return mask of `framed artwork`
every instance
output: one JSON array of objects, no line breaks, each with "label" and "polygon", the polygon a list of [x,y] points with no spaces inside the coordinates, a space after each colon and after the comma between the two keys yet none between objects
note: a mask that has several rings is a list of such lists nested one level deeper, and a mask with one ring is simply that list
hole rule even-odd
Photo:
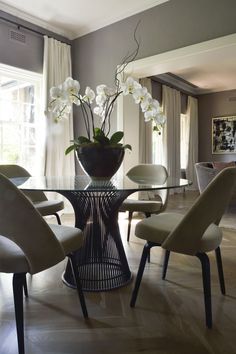
[{"label": "framed artwork", "polygon": [[236,153],[236,116],[226,116],[222,117],[218,117],[212,118],[212,152],[213,154],[232,153]]}]

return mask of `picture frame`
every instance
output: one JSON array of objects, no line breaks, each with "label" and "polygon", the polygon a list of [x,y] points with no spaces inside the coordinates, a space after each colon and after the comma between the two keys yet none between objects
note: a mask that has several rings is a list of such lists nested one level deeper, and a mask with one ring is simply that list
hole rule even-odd
[{"label": "picture frame", "polygon": [[225,154],[236,153],[236,114],[231,116],[213,117],[212,120],[212,153],[215,154]]}]

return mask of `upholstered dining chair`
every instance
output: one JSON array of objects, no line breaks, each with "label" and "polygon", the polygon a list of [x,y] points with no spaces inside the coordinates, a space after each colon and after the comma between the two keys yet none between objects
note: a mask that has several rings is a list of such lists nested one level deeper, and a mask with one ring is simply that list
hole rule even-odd
[{"label": "upholstered dining chair", "polygon": [[[147,241],[144,247],[130,304],[131,308],[135,306],[136,301],[147,257],[151,248],[155,246],[160,246],[168,252],[173,252],[198,257],[201,263],[202,269],[205,308],[206,324],[208,328],[212,328],[212,314],[211,295],[210,272],[210,265],[207,253],[214,250],[216,255],[220,285],[222,294],[225,294],[225,288],[223,271],[220,248],[220,244],[222,239],[222,230],[214,222],[220,219],[225,210],[230,199],[236,184],[236,167],[231,167],[222,171],[216,176],[199,197],[190,209],[185,216],[175,213],[163,213],[143,220],[137,224],[135,232],[136,236]],[[168,261],[168,256],[164,265],[163,278],[165,278]]]},{"label": "upholstered dining chair", "polygon": [[25,354],[24,343],[23,295],[23,288],[26,282],[26,273],[34,274],[49,268],[64,260],[67,255],[70,260],[71,267],[80,301],[84,317],[88,317],[86,305],[76,267],[74,252],[78,250],[81,246],[83,241],[82,230],[73,227],[54,225],[49,226],[25,195],[6,177],[0,173],[0,272],[7,273],[13,273],[13,289],[15,312],[18,346],[19,354]]},{"label": "upholstered dining chair", "polygon": [[[24,191],[24,193],[32,202],[41,215],[44,216],[54,215],[56,217],[58,224],[61,224],[61,221],[58,212],[64,209],[64,204],[62,200],[48,200],[44,192],[42,191]],[[5,165],[0,165],[0,172],[4,175],[9,178],[20,177],[27,177],[31,176],[27,170],[26,170],[22,167],[18,165],[12,164],[7,164]]]},{"label": "upholstered dining chair", "polygon": [[[130,238],[130,234],[132,218],[134,212],[140,212],[144,213],[146,217],[150,217],[153,214],[158,214],[162,212],[166,209],[169,191],[165,189],[155,191],[155,196],[156,200],[138,200],[127,198],[122,204],[119,211],[123,212],[128,211],[128,221],[127,242]],[[155,181],[155,184],[161,183],[160,184],[164,183],[168,175],[166,168],[164,166],[156,164],[140,164],[133,167],[128,171],[127,176],[131,178],[136,176],[137,177],[146,178],[151,181]]]}]

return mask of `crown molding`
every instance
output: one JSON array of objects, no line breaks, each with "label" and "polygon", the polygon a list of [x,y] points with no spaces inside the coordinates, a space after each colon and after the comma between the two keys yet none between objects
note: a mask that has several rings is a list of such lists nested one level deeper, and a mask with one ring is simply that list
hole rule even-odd
[{"label": "crown molding", "polygon": [[35,25],[43,28],[47,30],[48,31],[53,32],[57,34],[66,38],[70,39],[70,40],[75,38],[75,33],[74,33],[70,31],[66,31],[61,28],[51,25],[47,22],[39,19],[13,7],[3,3],[4,2],[0,1],[0,10],[14,16],[20,20],[23,20],[31,23]]},{"label": "crown molding", "polygon": [[147,10],[151,8],[162,4],[170,0],[148,0],[143,6],[139,5],[134,8],[130,9],[126,9],[120,14],[112,14],[107,18],[103,18],[99,17],[97,21],[94,21],[86,25],[82,26],[77,29],[72,31],[64,29],[60,27],[49,24],[49,23],[29,14],[14,7],[6,4],[0,1],[0,10],[5,12],[14,16],[20,20],[24,20],[38,26],[62,36],[72,40],[105,27],[121,20]]}]

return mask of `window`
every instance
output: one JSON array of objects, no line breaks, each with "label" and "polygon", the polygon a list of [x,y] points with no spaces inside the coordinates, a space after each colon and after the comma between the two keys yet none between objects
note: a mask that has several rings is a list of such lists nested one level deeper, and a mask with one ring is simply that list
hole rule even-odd
[{"label": "window", "polygon": [[[188,157],[189,141],[189,120],[187,115],[183,114],[181,114],[180,119],[180,160],[181,170],[185,170],[187,166]],[[160,164],[164,164],[163,153],[163,139],[161,134],[160,136],[157,132],[153,132],[153,163]]]},{"label": "window", "polygon": [[163,149],[163,139],[162,134],[158,134],[158,132],[154,131],[153,134],[153,163],[155,164],[159,164],[163,165],[164,164]]},{"label": "window", "polygon": [[24,167],[33,174],[37,174],[41,173],[42,164],[44,153],[44,147],[45,125],[44,116],[42,110],[42,99],[41,95],[42,87],[42,75],[11,67],[0,64],[0,164],[15,163]]}]

